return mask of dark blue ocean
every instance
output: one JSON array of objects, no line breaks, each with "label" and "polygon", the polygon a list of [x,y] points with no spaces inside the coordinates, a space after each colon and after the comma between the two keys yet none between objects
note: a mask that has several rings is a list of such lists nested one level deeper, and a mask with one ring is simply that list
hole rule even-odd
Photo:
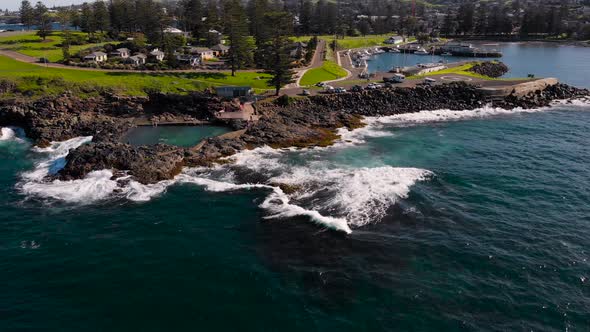
[{"label": "dark blue ocean", "polygon": [[[41,149],[33,148],[18,128],[3,128],[0,144],[0,331],[520,331],[589,331],[590,320],[590,102],[576,101],[542,109],[506,111],[492,108],[461,112],[444,110],[366,120],[369,126],[352,132],[342,132],[342,140],[331,148],[301,150],[274,150],[266,148],[241,153],[222,167],[186,169],[176,180],[145,186],[133,182],[119,188],[108,170],[92,173],[86,180],[44,183],[42,176],[59,169],[68,150],[91,139],[79,138]],[[578,63],[550,75],[589,87],[590,61],[582,69]],[[291,184],[300,190],[287,194],[271,185],[279,183]],[[571,47],[572,53],[584,52],[587,61],[590,50]],[[166,142],[187,139],[169,135]]]}]

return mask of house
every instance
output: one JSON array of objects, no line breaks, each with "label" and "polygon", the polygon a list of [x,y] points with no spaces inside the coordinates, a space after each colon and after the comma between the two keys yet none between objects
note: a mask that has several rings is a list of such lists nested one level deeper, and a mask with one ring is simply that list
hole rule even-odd
[{"label": "house", "polygon": [[165,53],[156,48],[149,53],[150,57],[158,61],[163,61],[164,57],[165,57]]},{"label": "house", "polygon": [[222,44],[218,44],[212,47],[211,46],[211,50],[215,52],[214,53],[215,57],[219,57],[227,55],[229,52],[230,47],[226,46]]},{"label": "house", "polygon": [[201,57],[197,55],[192,55],[179,54],[176,58],[178,62],[184,65],[188,65],[193,67],[197,66],[201,64]]},{"label": "house", "polygon": [[185,33],[181,30],[177,28],[172,27],[168,27],[163,30],[164,33],[175,34],[183,34]]},{"label": "house", "polygon": [[147,56],[143,54],[139,53],[126,59],[126,62],[132,64],[136,66],[142,65],[146,63],[146,60]]},{"label": "house", "polygon": [[219,87],[215,87],[216,94],[221,97],[226,98],[234,98],[251,96],[253,92],[252,88],[248,86],[223,86]]},{"label": "house", "polygon": [[130,54],[130,50],[126,48],[118,48],[110,53],[111,56],[115,57],[119,57],[124,59],[128,58]]},{"label": "house", "polygon": [[211,49],[203,47],[193,47],[189,50],[192,55],[196,55],[200,57],[201,61],[209,60],[215,58],[215,52]]},{"label": "house", "polygon": [[396,45],[400,44],[404,42],[404,38],[400,36],[392,36],[383,43],[388,44],[392,44]]},{"label": "house", "polygon": [[84,57],[84,61],[91,62],[103,62],[107,60],[107,58],[108,58],[106,53],[98,51],[99,52],[94,52]]}]

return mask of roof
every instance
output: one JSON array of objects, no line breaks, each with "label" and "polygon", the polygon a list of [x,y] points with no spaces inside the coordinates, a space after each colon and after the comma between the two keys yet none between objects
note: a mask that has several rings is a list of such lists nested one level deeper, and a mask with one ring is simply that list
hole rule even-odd
[{"label": "roof", "polygon": [[213,50],[209,48],[203,47],[193,47],[190,49],[191,53],[197,53],[212,52]]},{"label": "roof", "polygon": [[216,45],[212,47],[211,46],[211,50],[218,51],[226,51],[230,49],[231,48],[222,44],[218,44]]},{"label": "roof", "polygon": [[140,53],[138,54],[137,54],[133,56],[132,56],[129,58],[135,59],[146,58],[146,55]]},{"label": "roof", "polygon": [[85,56],[84,58],[94,58],[100,56],[106,56],[107,54],[103,52],[97,51],[99,52],[94,52],[90,54]]},{"label": "roof", "polygon": [[225,90],[244,90],[248,91],[252,89],[250,86],[218,86],[214,88],[216,91]]},{"label": "roof", "polygon": [[129,49],[125,48],[119,48],[114,51],[118,52],[122,52],[121,53],[125,52],[129,53],[130,51]]},{"label": "roof", "polygon": [[165,53],[159,50],[154,50],[150,52],[150,54],[155,56],[160,55],[164,55]]}]

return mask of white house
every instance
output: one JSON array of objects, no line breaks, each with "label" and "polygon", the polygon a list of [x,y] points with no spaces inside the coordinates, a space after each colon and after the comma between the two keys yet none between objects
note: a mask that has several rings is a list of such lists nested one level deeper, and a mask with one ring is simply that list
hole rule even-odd
[{"label": "white house", "polygon": [[94,52],[84,57],[84,61],[91,62],[103,62],[107,60],[107,58],[108,58],[106,53],[98,51],[99,52]]},{"label": "white house", "polygon": [[126,48],[120,48],[111,52],[110,55],[114,57],[119,57],[125,59],[129,57],[130,55],[130,50]]},{"label": "white house", "polygon": [[130,63],[136,66],[142,65],[146,63],[146,60],[147,56],[143,54],[139,53],[126,59],[126,63]]},{"label": "white house", "polygon": [[149,54],[152,58],[157,60],[158,61],[163,61],[164,57],[165,57],[165,53],[156,48],[157,49],[152,50]]},{"label": "white house", "polygon": [[203,47],[194,47],[190,49],[190,53],[194,55],[198,55],[202,61],[213,59],[215,58],[215,53],[216,52],[211,49]]},{"label": "white house", "polygon": [[218,44],[210,48],[212,49],[210,50],[214,51],[214,55],[217,57],[223,56],[228,54],[229,52],[230,47],[226,46],[222,44]]}]

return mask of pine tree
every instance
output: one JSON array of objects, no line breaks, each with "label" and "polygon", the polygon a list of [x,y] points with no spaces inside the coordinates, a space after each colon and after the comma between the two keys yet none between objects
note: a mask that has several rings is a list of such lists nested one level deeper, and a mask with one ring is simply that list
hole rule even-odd
[{"label": "pine tree", "polygon": [[96,30],[103,32],[109,29],[110,25],[110,19],[107,7],[104,2],[99,0],[94,3],[93,6],[94,21],[96,25]]},{"label": "pine tree", "polygon": [[185,0],[181,5],[182,20],[181,21],[184,27],[185,31],[190,31],[195,39],[199,40],[203,35],[204,30],[203,17],[203,6],[200,0]]},{"label": "pine tree", "polygon": [[264,19],[267,30],[267,34],[270,38],[265,44],[266,72],[273,76],[268,82],[275,87],[276,95],[278,96],[281,88],[285,85],[294,82],[293,77],[294,73],[292,66],[290,55],[290,48],[291,42],[288,37],[292,30],[292,19],[291,15],[285,12],[272,12],[265,15]]},{"label": "pine tree", "polygon": [[229,0],[225,7],[225,31],[229,41],[230,47],[228,60],[231,67],[232,76],[235,76],[235,71],[250,63],[252,58],[252,50],[247,40],[248,28],[247,20],[240,2],[240,0]]},{"label": "pine tree", "polygon": [[46,37],[51,34],[52,28],[52,21],[49,15],[47,7],[41,2],[37,2],[34,10],[35,20],[37,24],[38,29],[37,34],[39,36],[44,40],[46,40]]},{"label": "pine tree", "polygon": [[29,29],[34,24],[35,18],[34,10],[31,4],[28,0],[21,1],[21,5],[19,10],[21,23]]}]

